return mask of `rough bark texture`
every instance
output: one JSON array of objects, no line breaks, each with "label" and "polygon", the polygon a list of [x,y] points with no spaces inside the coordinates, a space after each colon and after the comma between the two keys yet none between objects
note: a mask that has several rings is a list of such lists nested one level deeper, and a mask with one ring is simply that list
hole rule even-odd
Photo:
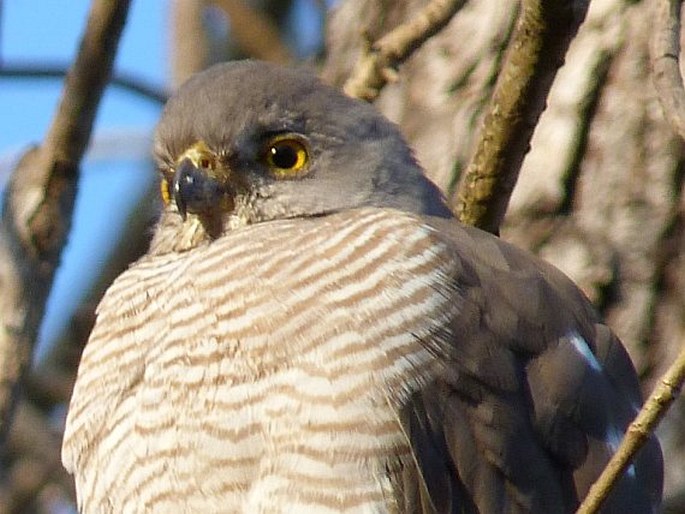
[{"label": "rough bark texture", "polygon": [[[685,259],[683,179],[683,142],[673,133],[664,117],[651,81],[648,53],[653,4],[649,1],[594,0],[552,89],[547,108],[538,124],[505,220],[503,237],[538,253],[565,271],[593,300],[625,342],[649,392],[655,379],[668,368],[685,340]],[[472,0],[463,8],[445,30],[429,41],[400,69],[398,81],[384,89],[376,105],[399,123],[430,176],[449,194],[454,191],[466,162],[471,156],[485,109],[517,16],[517,1]],[[360,50],[360,31],[368,32],[373,40],[401,22],[424,2],[409,0],[401,2],[346,2],[338,8],[329,25],[325,79],[341,84]],[[671,497],[685,488],[685,403],[680,398],[668,414],[659,431],[667,461],[666,496]],[[366,20],[361,28],[356,20]]]}]

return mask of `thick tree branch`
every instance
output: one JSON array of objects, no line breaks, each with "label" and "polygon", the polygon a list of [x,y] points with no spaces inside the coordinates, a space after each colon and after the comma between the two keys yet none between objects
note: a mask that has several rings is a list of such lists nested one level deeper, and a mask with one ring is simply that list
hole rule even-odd
[{"label": "thick tree branch", "polygon": [[651,50],[651,59],[654,83],[666,117],[676,132],[685,140],[685,91],[680,70],[680,15],[682,2],[678,0],[657,0],[655,14],[655,31],[652,39]]},{"label": "thick tree branch", "polygon": [[585,0],[560,2],[549,0],[523,0],[517,24],[485,118],[477,146],[469,163],[452,206],[462,222],[497,233],[505,212],[523,160],[529,148],[529,143],[538,120],[545,107],[547,95],[568,48],[586,14],[589,2]]},{"label": "thick tree branch", "polygon": [[29,361],[61,251],[66,241],[73,209],[79,164],[88,143],[99,101],[110,76],[118,42],[127,14],[130,0],[94,0],[75,62],[68,74],[58,108],[43,145],[30,150],[23,156],[13,174],[5,194],[0,231],[0,435],[6,434],[17,385]]},{"label": "thick tree branch", "polygon": [[656,428],[670,406],[680,394],[685,377],[685,344],[676,360],[658,382],[649,398],[635,419],[630,425],[625,436],[618,449],[599,478],[590,489],[585,499],[577,511],[577,514],[592,514],[598,512],[602,504],[609,494],[613,485],[617,482],[636,454]]},{"label": "thick tree branch", "polygon": [[358,61],[350,76],[344,85],[343,90],[350,96],[363,99],[370,102],[375,100],[386,83],[393,78],[397,67],[403,62],[428,39],[441,30],[464,4],[465,0],[433,0],[407,22],[400,25],[371,45]]}]

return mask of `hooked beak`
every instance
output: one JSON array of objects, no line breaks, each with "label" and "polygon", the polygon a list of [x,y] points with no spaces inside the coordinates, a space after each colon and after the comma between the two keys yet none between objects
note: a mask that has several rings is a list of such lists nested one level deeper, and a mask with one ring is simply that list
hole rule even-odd
[{"label": "hooked beak", "polygon": [[173,178],[172,189],[173,199],[181,216],[185,221],[187,213],[200,214],[211,214],[222,205],[225,195],[231,192],[217,180],[208,174],[208,169],[198,168],[190,158],[185,158],[178,164]]}]

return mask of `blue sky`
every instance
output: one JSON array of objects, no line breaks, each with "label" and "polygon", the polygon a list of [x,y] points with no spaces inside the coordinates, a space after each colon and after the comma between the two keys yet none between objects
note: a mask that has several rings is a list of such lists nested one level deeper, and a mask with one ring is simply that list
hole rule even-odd
[{"label": "blue sky", "polygon": [[[73,58],[85,23],[90,0],[4,0],[0,38],[2,59],[4,63],[21,62],[25,63],[40,62],[69,64]],[[167,2],[162,0],[133,1],[116,60],[116,69],[162,87],[167,81],[166,53],[167,33],[165,29],[167,17]],[[0,136],[0,149],[11,148],[42,137],[49,123],[61,86],[58,80],[20,81],[2,79],[0,86],[0,106],[4,114]],[[96,132],[108,127],[151,126],[158,116],[158,107],[110,87],[106,95],[99,114]]]}]

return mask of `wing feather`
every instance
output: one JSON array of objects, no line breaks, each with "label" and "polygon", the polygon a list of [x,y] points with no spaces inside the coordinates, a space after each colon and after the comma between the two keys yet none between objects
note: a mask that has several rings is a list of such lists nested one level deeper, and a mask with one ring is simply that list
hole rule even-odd
[{"label": "wing feather", "polygon": [[[573,512],[610,457],[642,401],[636,373],[624,348],[576,286],[555,268],[488,234],[461,226],[450,220],[431,219],[428,223],[442,243],[448,242],[460,273],[452,277],[454,298],[462,307],[437,338],[443,347],[444,370],[434,381],[415,393],[404,409],[403,422],[435,512]],[[662,486],[662,458],[658,443],[653,437],[610,497],[603,512],[651,512],[657,510]]]}]

